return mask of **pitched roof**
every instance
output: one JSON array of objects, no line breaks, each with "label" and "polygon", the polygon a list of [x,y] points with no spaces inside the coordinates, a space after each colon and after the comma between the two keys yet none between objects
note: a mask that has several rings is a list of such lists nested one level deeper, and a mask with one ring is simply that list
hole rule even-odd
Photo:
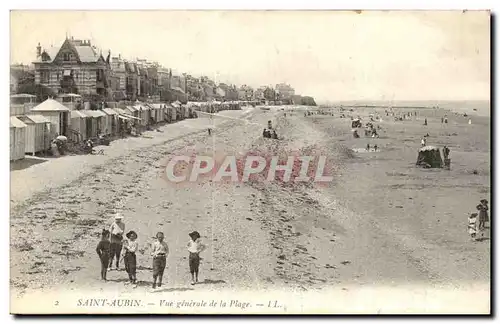
[{"label": "pitched roof", "polygon": [[120,114],[127,114],[129,113],[125,110],[120,108],[113,108],[113,110],[114,110]]},{"label": "pitched roof", "polygon": [[76,110],[72,110],[71,113],[71,118],[86,118],[89,117],[80,111]]},{"label": "pitched roof", "polygon": [[30,120],[34,123],[50,123],[50,121],[43,116],[41,115],[33,114],[31,115],[26,115],[22,117],[23,119],[26,118]]},{"label": "pitched roof", "polygon": [[25,124],[20,120],[16,117],[15,116],[11,116],[10,119],[10,127],[21,128],[27,127],[27,125]]},{"label": "pitched roof", "polygon": [[103,111],[104,112],[109,115],[117,115],[118,113],[114,110],[110,108],[104,108]]},{"label": "pitched roof", "polygon": [[31,111],[58,111],[63,112],[70,111],[70,110],[60,103],[53,99],[49,98],[40,104],[31,109]]},{"label": "pitched roof", "polygon": [[96,62],[99,60],[100,56],[91,46],[74,46],[77,53],[81,62],[86,63],[91,63]]},{"label": "pitched roof", "polygon": [[81,110],[82,113],[90,117],[97,118],[101,117],[105,117],[106,115],[106,114],[99,110]]}]

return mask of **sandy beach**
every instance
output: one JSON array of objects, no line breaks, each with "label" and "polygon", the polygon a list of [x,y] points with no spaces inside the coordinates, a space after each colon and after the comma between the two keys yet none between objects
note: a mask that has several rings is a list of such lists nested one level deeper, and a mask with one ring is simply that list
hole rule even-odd
[{"label": "sandy beach", "polygon": [[[474,290],[477,285],[487,289],[480,295],[489,306],[490,258],[489,230],[482,241],[472,242],[467,233],[467,218],[482,198],[490,200],[490,118],[485,116],[471,116],[472,124],[468,125],[468,118],[438,109],[410,109],[418,114],[410,120],[397,121],[385,116],[384,109],[362,108],[346,113],[367,120],[370,113],[382,115],[380,138],[353,138],[349,118],[341,118],[338,108],[333,110],[334,116],[316,115],[304,117],[302,107],[274,107],[267,112],[258,108],[220,113],[220,117],[189,120],[161,127],[161,132],[144,133],[148,137],[119,140],[104,148],[105,156],[72,156],[55,159],[20,170],[11,171],[11,284],[14,299],[49,290],[130,293],[132,288],[125,286],[126,274],[123,270],[109,272],[106,284],[99,279],[99,261],[95,251],[101,230],[110,225],[115,209],[122,212],[127,229],[139,233],[138,271],[139,291],[148,292],[151,285],[151,260],[148,247],[157,231],[163,231],[171,251],[167,261],[165,288],[159,292],[187,293],[192,292],[228,291],[319,292],[331,289],[352,289],[377,286],[397,288],[409,283],[428,288]],[[177,185],[165,181],[162,175],[167,159],[188,152],[206,156],[218,151],[228,155],[242,156],[253,151],[276,155],[298,152],[305,156],[316,149],[328,155],[333,182],[325,184],[290,184],[278,182],[218,183],[206,179],[193,183]],[[427,145],[451,148],[451,170],[417,168],[415,164],[421,137],[428,133]],[[185,246],[192,230],[198,230],[209,249],[202,256],[200,284],[191,287]],[[262,129],[270,119],[276,127],[281,140],[262,139]],[[366,152],[366,144],[377,145],[379,150]],[[208,136],[206,128],[214,122],[213,136]],[[448,113],[449,124],[442,124],[439,119]],[[398,114],[407,110],[395,109]],[[429,125],[422,125],[425,117]]]}]

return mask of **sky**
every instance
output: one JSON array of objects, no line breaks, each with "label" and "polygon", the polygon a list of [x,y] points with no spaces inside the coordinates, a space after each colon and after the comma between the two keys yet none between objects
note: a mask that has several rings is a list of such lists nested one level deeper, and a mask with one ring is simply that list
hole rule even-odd
[{"label": "sky", "polygon": [[490,100],[490,13],[485,11],[367,11],[359,13],[352,11],[11,11],[11,63],[30,63],[35,59],[37,43],[45,48],[61,45],[68,34],[76,39],[89,39],[106,54],[110,50],[113,57],[119,54],[126,59],[145,58],[159,63],[180,73],[184,72],[197,76],[205,75],[217,81],[255,86],[268,85],[284,82],[291,84],[299,94],[314,96],[317,102],[354,100]]}]

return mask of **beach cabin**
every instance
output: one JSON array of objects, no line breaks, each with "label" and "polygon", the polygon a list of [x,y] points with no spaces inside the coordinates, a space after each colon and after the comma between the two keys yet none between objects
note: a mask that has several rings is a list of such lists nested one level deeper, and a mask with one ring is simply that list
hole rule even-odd
[{"label": "beach cabin", "polygon": [[141,120],[140,124],[143,126],[146,126],[150,124],[150,120],[151,112],[150,114],[151,109],[146,105],[141,103],[135,103],[137,104],[132,107],[138,111],[138,113],[137,118],[138,116]]},{"label": "beach cabin", "polygon": [[132,106],[127,106],[123,109],[128,112],[127,113],[127,114],[137,118],[140,118],[139,113],[139,111],[137,109]]},{"label": "beach cabin", "polygon": [[175,121],[176,119],[175,108],[169,104],[165,104],[164,107],[164,119],[165,119],[167,123],[171,123]]},{"label": "beach cabin", "polygon": [[111,108],[104,108],[103,111],[107,116],[106,121],[106,128],[108,131],[110,135],[114,135],[118,134],[118,113],[114,110]]},{"label": "beach cabin", "polygon": [[11,116],[10,119],[10,161],[16,161],[22,159],[24,159],[25,155],[25,145],[26,131],[27,125],[25,124],[15,116]]},{"label": "beach cabin", "polygon": [[[105,131],[104,126],[105,128],[105,120],[106,114],[99,110],[82,110],[81,112],[91,118],[87,118],[86,124],[87,136],[89,138],[94,138]],[[90,130],[90,135],[89,133]]]},{"label": "beach cabin", "polygon": [[40,104],[31,109],[30,114],[41,115],[50,121],[51,125],[50,129],[51,133],[51,138],[55,138],[58,134],[59,135],[69,136],[70,114],[70,110],[66,107],[60,103],[55,100],[49,98]]},{"label": "beach cabin", "polygon": [[24,116],[19,116],[18,119],[22,121],[26,125],[25,144],[25,154],[30,153],[34,156],[37,152],[44,152],[50,149],[50,144],[51,140],[50,135],[50,121],[41,115],[26,115]]},{"label": "beach cabin", "polygon": [[155,123],[163,122],[165,120],[164,115],[164,105],[162,104],[151,104],[149,105],[151,108],[151,116]]},{"label": "beach cabin", "polygon": [[35,105],[36,97],[35,95],[27,94],[18,94],[10,96],[10,115],[13,116],[19,116],[27,114]]},{"label": "beach cabin", "polygon": [[88,134],[92,131],[87,132],[87,119],[88,121],[89,127],[91,130],[91,121],[89,117],[81,111],[77,110],[73,110],[70,112],[71,120],[71,132],[70,139],[75,142],[79,142],[85,140],[89,137]]}]

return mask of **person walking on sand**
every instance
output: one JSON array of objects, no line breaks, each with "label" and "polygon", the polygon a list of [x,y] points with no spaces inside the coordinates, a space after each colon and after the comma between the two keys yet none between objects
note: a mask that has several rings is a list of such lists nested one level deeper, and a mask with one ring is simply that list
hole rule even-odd
[{"label": "person walking on sand", "polygon": [[468,232],[471,237],[471,238],[474,242],[476,240],[477,228],[477,213],[471,213],[468,219]]},{"label": "person walking on sand", "polygon": [[205,250],[206,246],[200,242],[200,234],[196,231],[192,231],[194,232],[189,233],[190,238],[191,238],[187,245],[187,249],[189,253],[189,267],[191,275],[192,280],[191,285],[198,283],[198,279],[200,259],[200,253]]},{"label": "person walking on sand", "polygon": [[109,230],[111,234],[110,247],[111,252],[110,253],[109,267],[108,270],[111,270],[114,257],[116,259],[116,270],[119,270],[119,264],[120,256],[122,248],[123,236],[125,229],[125,225],[123,221],[123,216],[118,213],[115,216],[115,220],[111,225]]},{"label": "person walking on sand", "polygon": [[369,142],[366,146],[366,151],[370,151],[370,145]]},{"label": "person walking on sand", "polygon": [[126,234],[127,240],[124,241],[123,247],[124,261],[126,271],[129,277],[130,282],[133,286],[133,288],[137,288],[136,279],[136,267],[137,269],[136,253],[138,246],[137,240],[138,234],[134,231],[130,231]]},{"label": "person walking on sand", "polygon": [[479,230],[482,231],[485,229],[485,222],[489,222],[488,209],[488,201],[485,199],[480,200],[480,204],[476,206],[476,208],[479,212],[479,216],[478,221],[479,222],[478,227]]},{"label": "person walking on sand", "polygon": [[[152,288],[156,290],[156,287],[160,288],[162,284],[163,275],[166,264],[166,259],[169,253],[169,249],[167,244],[164,240],[164,235],[162,232],[158,232],[156,236],[156,240],[152,246],[153,268],[153,284]],[[158,279],[158,285],[156,284]]]},{"label": "person walking on sand", "polygon": [[105,281],[107,280],[107,269],[109,264],[110,250],[110,240],[109,242],[110,233],[108,230],[104,229],[103,230],[101,235],[101,239],[96,248],[96,251],[99,257],[101,264],[101,279]]}]

